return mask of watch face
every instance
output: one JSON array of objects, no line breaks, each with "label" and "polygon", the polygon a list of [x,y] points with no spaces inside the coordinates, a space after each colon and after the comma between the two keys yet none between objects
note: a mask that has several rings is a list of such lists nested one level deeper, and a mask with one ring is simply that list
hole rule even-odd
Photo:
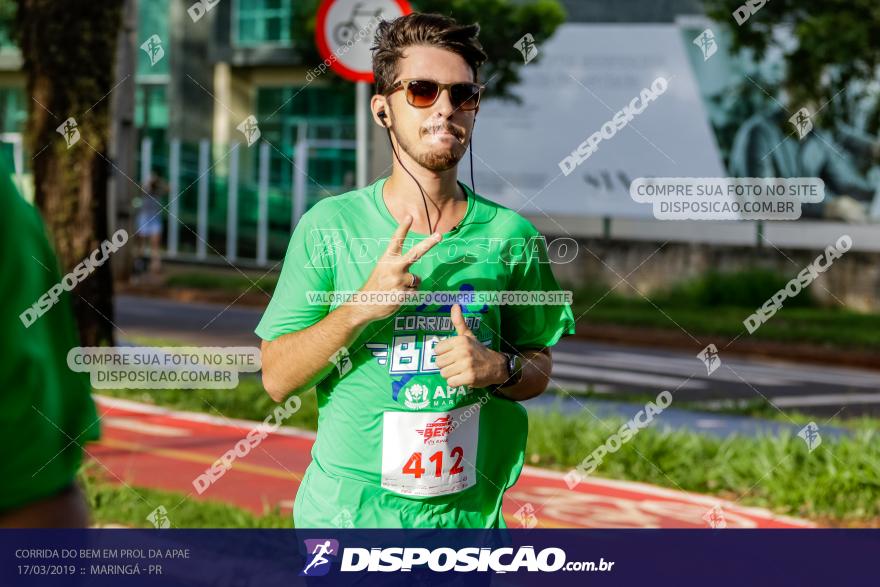
[{"label": "watch face", "polygon": [[511,359],[509,369],[513,378],[514,382],[518,382],[522,376],[522,361],[520,355],[514,354]]}]

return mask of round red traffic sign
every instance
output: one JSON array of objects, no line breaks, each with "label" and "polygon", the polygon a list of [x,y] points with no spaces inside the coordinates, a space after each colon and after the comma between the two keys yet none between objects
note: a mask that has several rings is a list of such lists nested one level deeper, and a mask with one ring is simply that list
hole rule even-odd
[{"label": "round red traffic sign", "polygon": [[371,49],[376,28],[381,20],[392,20],[400,16],[411,13],[412,9],[407,0],[323,0],[318,10],[315,31],[317,46],[325,64],[342,77],[350,81],[373,82]]}]

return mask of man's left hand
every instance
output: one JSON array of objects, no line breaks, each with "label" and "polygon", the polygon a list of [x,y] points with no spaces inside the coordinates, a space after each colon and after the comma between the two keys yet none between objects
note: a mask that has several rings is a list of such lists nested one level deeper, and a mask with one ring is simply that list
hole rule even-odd
[{"label": "man's left hand", "polygon": [[450,387],[456,387],[464,385],[476,388],[481,388],[505,382],[508,376],[505,356],[501,353],[491,350],[481,343],[467,326],[459,304],[454,304],[451,309],[450,313],[457,335],[442,340],[435,346],[436,366],[440,368],[440,373]]}]

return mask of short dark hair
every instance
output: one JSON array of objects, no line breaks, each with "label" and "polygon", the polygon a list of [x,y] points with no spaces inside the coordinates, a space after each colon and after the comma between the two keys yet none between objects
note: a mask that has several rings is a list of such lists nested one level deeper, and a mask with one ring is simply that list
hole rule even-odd
[{"label": "short dark hair", "polygon": [[486,61],[487,57],[477,37],[480,30],[479,24],[461,25],[454,19],[440,14],[415,12],[390,21],[383,21],[378,25],[372,49],[373,53],[373,70],[377,93],[384,94],[389,90],[399,72],[398,63],[407,47],[414,46],[428,46],[449,50],[461,56],[472,69],[475,81],[478,81],[478,69]]}]

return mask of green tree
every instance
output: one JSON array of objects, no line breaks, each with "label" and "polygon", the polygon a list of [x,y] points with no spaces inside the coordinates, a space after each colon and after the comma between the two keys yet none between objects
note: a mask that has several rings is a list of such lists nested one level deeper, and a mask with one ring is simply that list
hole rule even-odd
[{"label": "green tree", "polygon": [[[415,11],[439,13],[450,16],[462,23],[478,22],[481,28],[480,40],[489,58],[481,71],[483,81],[487,82],[487,95],[496,98],[519,101],[514,89],[520,80],[519,71],[523,64],[522,54],[513,46],[524,34],[530,33],[539,46],[551,36],[567,16],[558,0],[534,0],[527,2],[508,0],[410,0]],[[313,41],[319,0],[303,0],[296,2],[293,24],[292,39],[307,39],[296,48],[304,64],[317,63],[322,61]],[[542,59],[540,52],[535,61]]]},{"label": "green tree", "polygon": [[[781,84],[788,94],[792,106],[809,104],[826,105],[821,117],[856,124],[857,104],[866,99],[873,101],[873,109],[865,130],[877,134],[880,119],[876,91],[868,86],[876,78],[880,57],[880,3],[876,0],[773,0],[766,3],[739,25],[732,14],[747,2],[743,0],[703,0],[708,16],[726,25],[733,39],[732,50],[751,49],[757,59],[762,59],[770,47],[781,49],[786,65],[785,77]],[[777,34],[781,28],[790,31],[789,40]],[[846,87],[846,92],[838,95]]]},{"label": "green tree", "polygon": [[[107,182],[110,165],[107,156],[110,93],[116,83],[114,71],[115,51],[123,4],[121,0],[18,0],[17,33],[27,80],[28,118],[26,137],[29,152],[34,153],[31,165],[33,171],[35,199],[55,246],[62,274],[69,272],[108,237],[107,212]],[[113,285],[108,261],[76,286],[71,294],[82,345],[87,346],[105,344],[113,341]],[[75,119],[80,139],[69,148],[65,140],[56,130],[69,116]]]}]

